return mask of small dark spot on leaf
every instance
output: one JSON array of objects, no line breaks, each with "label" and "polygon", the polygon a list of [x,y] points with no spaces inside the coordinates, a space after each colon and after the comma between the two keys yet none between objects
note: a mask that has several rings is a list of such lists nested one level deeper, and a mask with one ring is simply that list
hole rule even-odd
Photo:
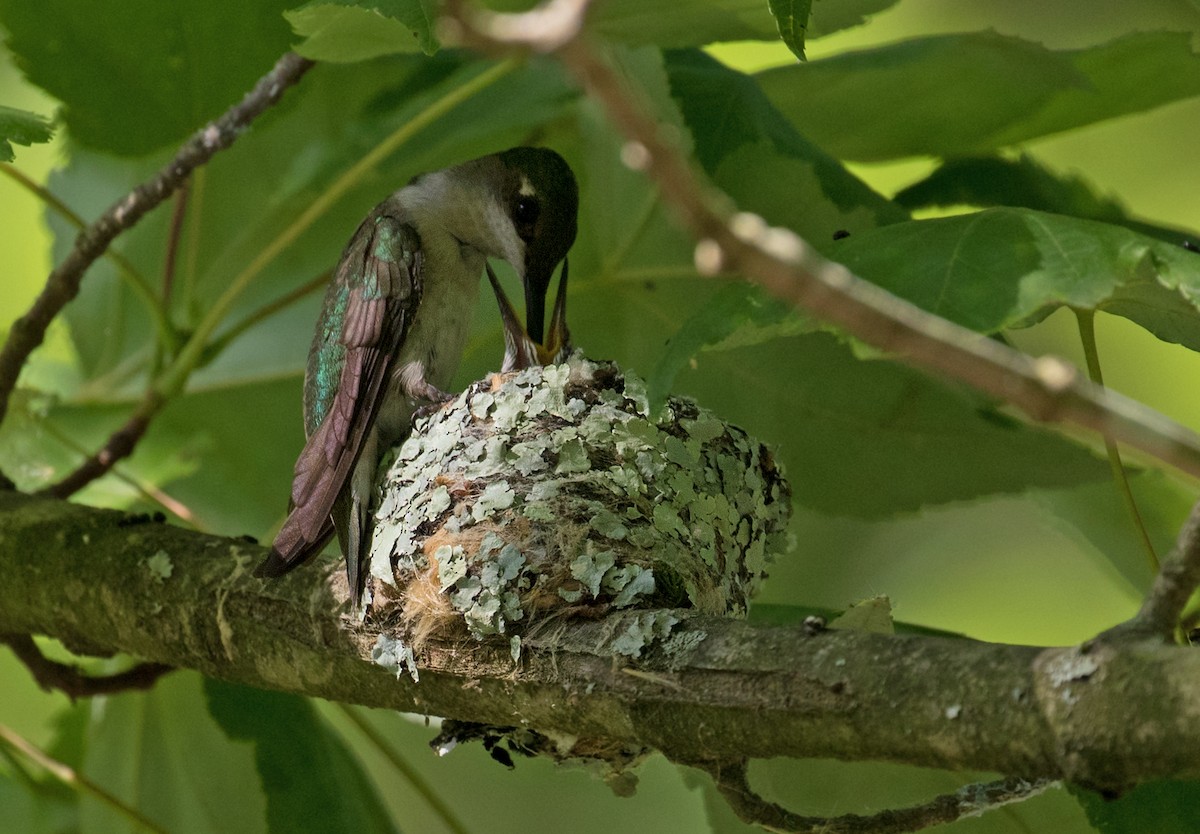
[{"label": "small dark spot on leaf", "polygon": [[841,240],[849,237],[851,233],[847,230],[843,229],[839,229],[834,232],[832,236],[833,240]]}]

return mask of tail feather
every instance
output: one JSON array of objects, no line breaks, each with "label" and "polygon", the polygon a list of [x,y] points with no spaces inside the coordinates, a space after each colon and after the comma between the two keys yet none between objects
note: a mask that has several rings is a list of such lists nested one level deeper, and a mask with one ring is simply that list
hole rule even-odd
[{"label": "tail feather", "polygon": [[253,576],[261,578],[274,578],[282,576],[303,564],[323,550],[334,533],[332,519],[327,518],[316,537],[311,540],[301,535],[298,524],[291,523],[295,514],[292,514],[276,538],[268,555],[253,571]]}]

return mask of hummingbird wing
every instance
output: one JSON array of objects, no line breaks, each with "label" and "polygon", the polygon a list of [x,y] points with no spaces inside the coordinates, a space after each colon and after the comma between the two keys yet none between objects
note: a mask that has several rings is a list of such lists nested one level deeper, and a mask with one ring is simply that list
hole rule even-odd
[{"label": "hummingbird wing", "polygon": [[[396,357],[412,323],[422,295],[423,266],[419,236],[397,208],[385,201],[361,224],[345,250],[327,292],[310,355],[305,384],[305,421],[308,439],[295,465],[290,511],[265,561],[254,571],[256,576],[279,576],[298,566],[321,551],[334,531],[330,515],[348,483],[365,445],[373,438],[375,420],[387,392]],[[349,565],[352,587],[361,581],[358,564]]]}]

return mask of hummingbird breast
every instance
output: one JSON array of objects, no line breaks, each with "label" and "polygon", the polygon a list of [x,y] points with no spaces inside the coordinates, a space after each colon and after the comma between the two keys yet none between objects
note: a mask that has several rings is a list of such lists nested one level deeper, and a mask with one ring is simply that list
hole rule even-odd
[{"label": "hummingbird breast", "polygon": [[397,442],[408,432],[413,411],[423,402],[415,401],[405,391],[404,379],[421,379],[439,389],[446,390],[458,368],[468,337],[473,312],[477,302],[485,257],[475,249],[462,245],[445,231],[436,228],[421,231],[424,268],[422,296],[409,331],[401,347],[377,423],[382,447]]}]

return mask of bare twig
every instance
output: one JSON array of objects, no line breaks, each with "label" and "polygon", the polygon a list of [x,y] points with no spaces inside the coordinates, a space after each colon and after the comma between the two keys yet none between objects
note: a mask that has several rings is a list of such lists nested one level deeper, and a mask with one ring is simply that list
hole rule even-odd
[{"label": "bare twig", "polygon": [[1025,800],[1043,791],[1052,784],[1052,780],[1011,778],[990,783],[968,785],[952,794],[943,794],[924,804],[901,809],[890,809],[871,815],[848,814],[835,817],[814,817],[795,814],[762,798],[748,784],[746,762],[742,761],[698,765],[712,777],[717,788],[741,820],[778,832],[811,832],[815,834],[900,834],[954,821],[967,816],[974,816],[1012,802]]},{"label": "bare twig", "polygon": [[104,475],[120,460],[130,455],[137,444],[144,435],[152,418],[164,403],[151,388],[127,422],[109,437],[104,446],[61,480],[38,491],[37,494],[61,498],[69,497],[94,480]]},{"label": "bare twig", "polygon": [[686,160],[676,136],[653,118],[640,90],[631,89],[590,43],[582,29],[588,3],[583,0],[553,0],[522,16],[479,12],[462,0],[447,5],[452,22],[447,31],[469,45],[501,53],[523,50],[554,53],[593,98],[606,107],[610,120],[631,140],[624,158],[651,177],[698,241],[695,260],[702,274],[735,271],[779,297],[912,365],[960,381],[1018,407],[1036,421],[1074,423],[1134,447],[1195,476],[1200,476],[1200,436],[1135,401],[1090,384],[1073,365],[1053,356],[1034,359],[923,310],[850,273],[845,267],[825,260],[790,230],[771,228],[758,216],[730,211],[731,200],[708,185]]},{"label": "bare twig", "polygon": [[174,200],[163,270],[162,290],[161,295],[164,308],[169,309],[173,289],[177,257],[183,230],[183,225],[187,210],[190,190],[186,179],[179,187]]},{"label": "bare twig", "polygon": [[1172,637],[1190,597],[1200,584],[1200,503],[1196,503],[1181,529],[1173,553],[1165,560],[1138,612],[1134,618],[1106,632],[1102,637],[1116,638],[1128,636],[1135,637],[1154,635],[1168,639]]},{"label": "bare twig", "polygon": [[123,672],[104,676],[92,676],[84,674],[76,667],[50,660],[43,655],[29,635],[25,634],[0,635],[0,643],[8,645],[42,688],[48,691],[61,691],[73,700],[80,698],[132,690],[151,688],[160,677],[171,671],[174,667],[159,663],[141,663]]},{"label": "bare twig", "polygon": [[205,163],[218,151],[230,146],[253,120],[278,100],[287,88],[297,81],[314,63],[289,52],[255,86],[240,103],[192,136],[169,163],[150,180],[138,186],[108,209],[102,216],[80,233],[70,253],[51,273],[43,290],[30,309],[13,324],[0,356],[0,421],[6,415],[10,396],[27,357],[43,341],[47,326],[64,306],[77,295],[84,272],[106,249],[116,236],[133,225],[147,212],[173,193],[196,167]]}]

